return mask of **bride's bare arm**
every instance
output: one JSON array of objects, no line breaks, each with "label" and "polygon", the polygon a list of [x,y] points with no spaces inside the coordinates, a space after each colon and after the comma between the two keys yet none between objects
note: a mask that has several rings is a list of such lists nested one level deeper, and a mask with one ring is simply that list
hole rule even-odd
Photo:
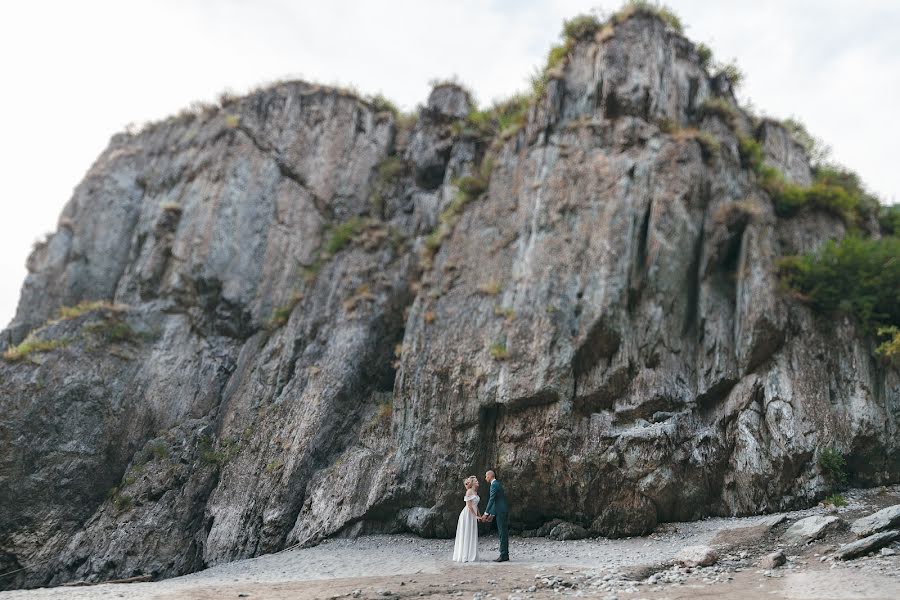
[{"label": "bride's bare arm", "polygon": [[480,516],[478,513],[477,507],[473,501],[469,500],[466,504],[471,513],[477,518]]}]

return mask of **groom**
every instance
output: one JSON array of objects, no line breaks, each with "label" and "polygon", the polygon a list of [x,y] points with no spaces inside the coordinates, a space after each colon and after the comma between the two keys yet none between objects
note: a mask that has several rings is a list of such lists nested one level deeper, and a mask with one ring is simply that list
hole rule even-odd
[{"label": "groom", "polygon": [[487,470],[485,477],[486,481],[490,484],[490,491],[489,500],[482,519],[484,521],[493,521],[496,516],[498,532],[500,540],[499,551],[500,555],[494,562],[504,562],[509,560],[508,551],[508,507],[503,486],[500,481],[495,478],[495,474],[493,470]]}]

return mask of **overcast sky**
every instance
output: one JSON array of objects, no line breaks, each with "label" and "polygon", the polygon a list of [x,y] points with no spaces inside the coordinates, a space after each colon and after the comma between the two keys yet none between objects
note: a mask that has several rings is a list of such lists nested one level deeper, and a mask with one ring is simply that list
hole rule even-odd
[{"label": "overcast sky", "polygon": [[[528,76],[557,40],[562,19],[593,9],[609,10],[620,6],[620,1],[538,0],[318,0],[305,2],[286,0],[28,1],[4,3],[0,32],[0,112],[3,122],[0,150],[3,198],[0,225],[0,327],[12,318],[25,271],[24,264],[32,243],[54,228],[64,203],[111,135],[130,123],[162,118],[197,100],[212,101],[226,88],[241,93],[261,83],[287,77],[354,86],[364,93],[381,92],[408,110],[427,98],[429,80],[456,75],[483,104],[525,88]],[[673,0],[667,4],[684,20],[689,38],[709,44],[718,59],[736,58],[746,75],[741,96],[763,114],[778,117],[799,116],[814,133],[833,147],[833,158],[859,172],[883,201],[895,202],[900,194],[900,175],[893,146],[900,140],[900,119],[896,113],[900,92],[900,2],[893,0],[718,0]]]}]

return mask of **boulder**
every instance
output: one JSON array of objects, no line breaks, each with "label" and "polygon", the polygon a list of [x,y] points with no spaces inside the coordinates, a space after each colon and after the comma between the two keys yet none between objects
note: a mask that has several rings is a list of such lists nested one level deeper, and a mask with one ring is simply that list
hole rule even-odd
[{"label": "boulder", "polygon": [[839,560],[848,560],[856,558],[877,550],[891,543],[900,537],[900,531],[894,530],[889,530],[874,534],[859,540],[843,545],[834,553],[834,557]]},{"label": "boulder", "polygon": [[869,536],[875,533],[900,526],[900,504],[885,508],[865,517],[858,519],[851,524],[851,531],[861,538]]},{"label": "boulder", "polygon": [[759,566],[764,569],[773,569],[785,564],[786,560],[785,554],[781,549],[768,554],[761,558],[759,562]]},{"label": "boulder", "polygon": [[839,529],[844,522],[838,517],[831,515],[827,516],[813,516],[802,519],[793,524],[785,533],[783,538],[786,543],[798,545],[807,543],[821,537],[827,533]]},{"label": "boulder", "polygon": [[714,549],[708,546],[700,545],[684,547],[675,555],[674,560],[677,564],[687,567],[709,566],[715,563],[718,559],[718,555]]}]

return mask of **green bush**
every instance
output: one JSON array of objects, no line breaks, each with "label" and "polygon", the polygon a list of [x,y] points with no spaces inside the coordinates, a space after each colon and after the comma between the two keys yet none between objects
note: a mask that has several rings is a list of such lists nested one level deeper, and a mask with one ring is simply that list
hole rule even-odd
[{"label": "green bush", "polygon": [[880,206],[877,200],[863,188],[859,176],[851,171],[832,165],[820,165],[813,168],[814,183],[808,188],[786,181],[781,173],[775,168],[765,165],[761,146],[754,138],[742,135],[739,139],[739,152],[742,166],[755,172],[760,186],[768,193],[774,204],[777,215],[785,217],[793,216],[805,207],[827,211],[839,217],[852,229],[866,221],[869,216],[876,216]]},{"label": "green bush", "polygon": [[133,500],[130,495],[121,494],[119,488],[115,487],[110,492],[109,497],[111,502],[117,513],[121,513],[129,511],[133,506]]},{"label": "green bush", "polygon": [[366,99],[372,106],[376,113],[386,112],[391,114],[396,117],[400,112],[395,104],[390,100],[381,94],[376,94],[370,96]]},{"label": "green bush", "polygon": [[513,134],[524,124],[527,111],[531,103],[532,97],[525,94],[517,94],[507,99],[493,103],[489,108],[483,110],[472,109],[465,119],[456,123],[454,127],[454,134],[479,139],[489,139],[499,135],[505,138]]},{"label": "green bush", "polygon": [[874,333],[879,327],[900,326],[900,303],[897,296],[900,285],[900,238],[889,236],[878,239],[863,238],[849,234],[838,242],[828,241],[819,252],[784,258],[779,264],[782,281],[790,288],[798,292],[817,310],[827,313],[838,312],[855,316],[866,329]]},{"label": "green bush", "polygon": [[701,117],[714,116],[721,118],[727,124],[731,127],[736,127],[739,114],[737,108],[723,98],[715,97],[713,98],[708,98],[699,106],[699,112]]},{"label": "green bush", "polygon": [[215,448],[215,440],[205,435],[199,442],[200,456],[203,461],[208,464],[220,466],[224,465],[236,456],[240,450],[240,441],[232,440],[222,440],[219,445],[218,449]]},{"label": "green bush", "polygon": [[395,182],[399,177],[403,175],[407,168],[407,162],[396,156],[389,156],[380,162],[377,168],[379,182],[387,184]]},{"label": "green bush", "polygon": [[895,204],[891,205],[879,206],[878,220],[881,232],[886,235],[895,235],[900,236],[900,204]]},{"label": "green bush", "polygon": [[138,337],[136,332],[122,319],[111,318],[88,324],[84,326],[84,332],[99,338],[102,342],[109,343],[113,343],[133,341]]},{"label": "green bush", "polygon": [[835,485],[841,485],[845,484],[848,478],[846,470],[846,461],[843,455],[833,448],[828,448],[821,451],[818,458],[818,463],[828,479]]},{"label": "green bush", "polygon": [[723,64],[717,66],[717,75],[723,75],[728,81],[733,89],[739,88],[744,78],[744,74],[735,61]]},{"label": "green bush", "polygon": [[887,337],[886,341],[882,342],[876,349],[876,353],[884,358],[890,364],[896,366],[900,366],[900,327],[894,326],[889,326],[885,327],[880,327],[877,331],[877,335],[881,337]]},{"label": "green bush", "polygon": [[705,69],[709,67],[711,63],[713,54],[709,46],[703,43],[700,43],[696,45],[696,50],[701,66]]},{"label": "green bush", "polygon": [[601,28],[602,24],[596,16],[589,14],[583,14],[564,21],[562,35],[566,39],[580,40],[592,36]]},{"label": "green bush", "polygon": [[670,9],[661,3],[648,0],[628,0],[619,11],[612,16],[611,21],[615,24],[621,23],[634,16],[649,16],[658,18],[664,23],[680,34],[684,34],[684,27],[679,17]]},{"label": "green bush", "polygon": [[509,357],[509,353],[505,342],[499,341],[492,343],[489,347],[489,352],[492,358],[496,360],[501,361],[505,360]]},{"label": "green bush", "polygon": [[365,220],[359,217],[354,217],[331,228],[329,237],[325,243],[323,249],[327,257],[335,254],[347,246],[366,224]]}]

